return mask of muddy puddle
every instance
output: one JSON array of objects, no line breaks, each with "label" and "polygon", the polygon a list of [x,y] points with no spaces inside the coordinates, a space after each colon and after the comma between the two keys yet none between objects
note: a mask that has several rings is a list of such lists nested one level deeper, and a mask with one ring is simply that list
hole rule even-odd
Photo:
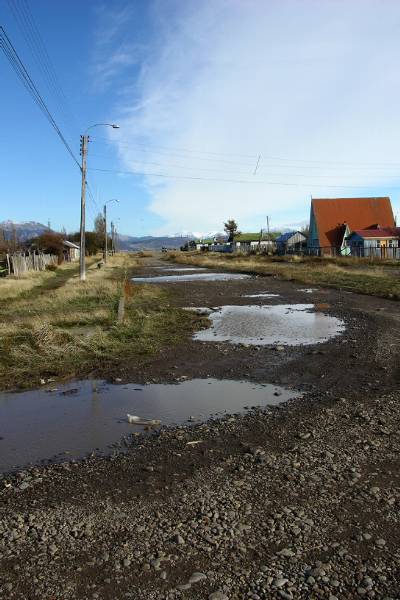
[{"label": "muddy puddle", "polygon": [[251,278],[251,275],[236,273],[223,273],[207,272],[205,273],[194,273],[178,275],[164,275],[145,277],[135,277],[131,280],[138,283],[166,283],[198,281],[222,281],[246,279]]},{"label": "muddy puddle", "polygon": [[270,345],[286,345],[291,346],[316,344],[325,342],[343,332],[345,328],[344,322],[337,318],[318,311],[314,312],[315,304],[288,304],[284,305],[260,306],[255,305],[241,306],[224,306],[209,313],[211,327],[196,333],[194,339],[206,342],[228,342],[233,344]]},{"label": "muddy puddle", "polygon": [[162,425],[202,422],[213,416],[244,411],[246,407],[275,405],[298,396],[298,392],[267,384],[258,384],[242,381],[199,379],[176,384],[126,385],[109,385],[99,381],[76,382],[50,390],[43,389],[19,393],[0,393],[0,471],[5,472],[47,460],[65,460],[82,457],[93,451],[108,454],[112,452],[111,445],[120,441],[123,436],[144,431],[144,426],[128,423],[127,414],[134,415],[146,420],[160,419]]}]

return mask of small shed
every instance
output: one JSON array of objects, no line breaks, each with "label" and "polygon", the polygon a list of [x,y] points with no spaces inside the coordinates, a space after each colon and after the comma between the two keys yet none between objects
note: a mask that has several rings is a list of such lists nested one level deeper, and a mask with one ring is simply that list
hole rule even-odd
[{"label": "small shed", "polygon": [[306,249],[307,245],[307,236],[299,231],[290,231],[280,235],[276,238],[276,242],[277,250],[278,254],[283,254],[300,252]]},{"label": "small shed", "polygon": [[76,244],[67,240],[64,240],[63,244],[64,248],[63,250],[64,260],[67,262],[74,262],[79,260],[80,256],[80,247]]},{"label": "small shed", "polygon": [[208,238],[209,239],[204,239],[196,240],[196,249],[202,251],[206,251],[210,249],[211,245],[213,245],[215,243],[214,239]]}]

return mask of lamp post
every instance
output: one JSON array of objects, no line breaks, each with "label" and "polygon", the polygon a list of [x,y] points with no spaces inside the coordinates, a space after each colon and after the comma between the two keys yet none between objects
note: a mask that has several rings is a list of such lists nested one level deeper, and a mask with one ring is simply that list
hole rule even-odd
[{"label": "lamp post", "polygon": [[119,202],[119,200],[114,198],[105,202],[104,207],[104,218],[105,238],[105,245],[104,258],[104,262],[107,263],[107,253],[108,255],[107,247],[108,243],[107,236],[107,204],[111,202]]},{"label": "lamp post", "polygon": [[82,158],[81,173],[81,209],[80,232],[80,280],[84,282],[86,278],[85,265],[85,224],[86,202],[86,182],[87,160],[87,155],[89,139],[87,132],[91,129],[98,126],[108,126],[118,130],[119,126],[115,124],[105,123],[99,123],[89,126],[83,135],[81,135],[81,154]]}]

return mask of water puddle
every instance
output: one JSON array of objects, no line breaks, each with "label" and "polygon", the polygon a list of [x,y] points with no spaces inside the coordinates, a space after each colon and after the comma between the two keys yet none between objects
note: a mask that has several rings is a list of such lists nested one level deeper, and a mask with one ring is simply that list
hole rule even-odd
[{"label": "water puddle", "polygon": [[264,298],[279,297],[280,295],[281,294],[271,293],[259,293],[255,294],[250,294],[244,295],[241,297],[250,298]]},{"label": "water puddle", "polygon": [[161,266],[163,267],[152,267],[155,269],[165,271],[183,272],[200,271],[205,271],[206,269],[207,268],[197,267],[171,267],[165,266],[167,267]]},{"label": "water puddle", "polygon": [[124,436],[145,430],[142,425],[128,422],[128,414],[139,418],[141,423],[149,420],[160,421],[162,425],[180,424],[207,420],[210,416],[244,411],[245,407],[274,405],[299,396],[298,392],[267,384],[258,384],[242,381],[199,379],[176,384],[126,385],[107,385],[100,381],[87,381],[71,383],[52,391],[42,389],[19,393],[0,393],[0,471],[6,472],[22,466],[52,459],[63,460],[84,456],[96,449],[108,454],[113,450],[109,447]]},{"label": "water puddle", "polygon": [[318,292],[318,289],[314,288],[305,288],[301,289],[298,289],[297,291],[310,294],[313,293]]},{"label": "water puddle", "polygon": [[178,275],[165,275],[145,277],[135,277],[131,280],[140,283],[159,283],[168,282],[172,283],[176,282],[197,281],[220,281],[237,280],[251,278],[252,275],[236,273],[212,273],[208,272],[206,273],[197,273]]},{"label": "water puddle", "polygon": [[278,344],[291,346],[316,344],[325,342],[343,332],[345,328],[344,322],[337,318],[318,312],[311,312],[314,308],[313,304],[282,305],[260,306],[255,305],[247,306],[224,306],[208,314],[212,324],[210,328],[196,333],[194,339],[206,342],[228,342],[233,344],[272,345]]}]

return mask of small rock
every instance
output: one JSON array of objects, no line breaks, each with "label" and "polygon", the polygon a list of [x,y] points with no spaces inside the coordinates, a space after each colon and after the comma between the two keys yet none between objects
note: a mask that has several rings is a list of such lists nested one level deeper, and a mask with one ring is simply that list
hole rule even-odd
[{"label": "small rock", "polygon": [[176,534],[173,538],[173,541],[178,544],[181,545],[185,544],[185,540],[184,539],[180,534]]},{"label": "small rock", "polygon": [[289,558],[295,555],[295,551],[294,553],[290,548],[283,548],[282,550],[277,552],[278,555],[281,556]]},{"label": "small rock", "polygon": [[198,572],[196,572],[192,574],[189,580],[189,583],[192,584],[196,583],[207,578],[207,577],[204,573]]}]

